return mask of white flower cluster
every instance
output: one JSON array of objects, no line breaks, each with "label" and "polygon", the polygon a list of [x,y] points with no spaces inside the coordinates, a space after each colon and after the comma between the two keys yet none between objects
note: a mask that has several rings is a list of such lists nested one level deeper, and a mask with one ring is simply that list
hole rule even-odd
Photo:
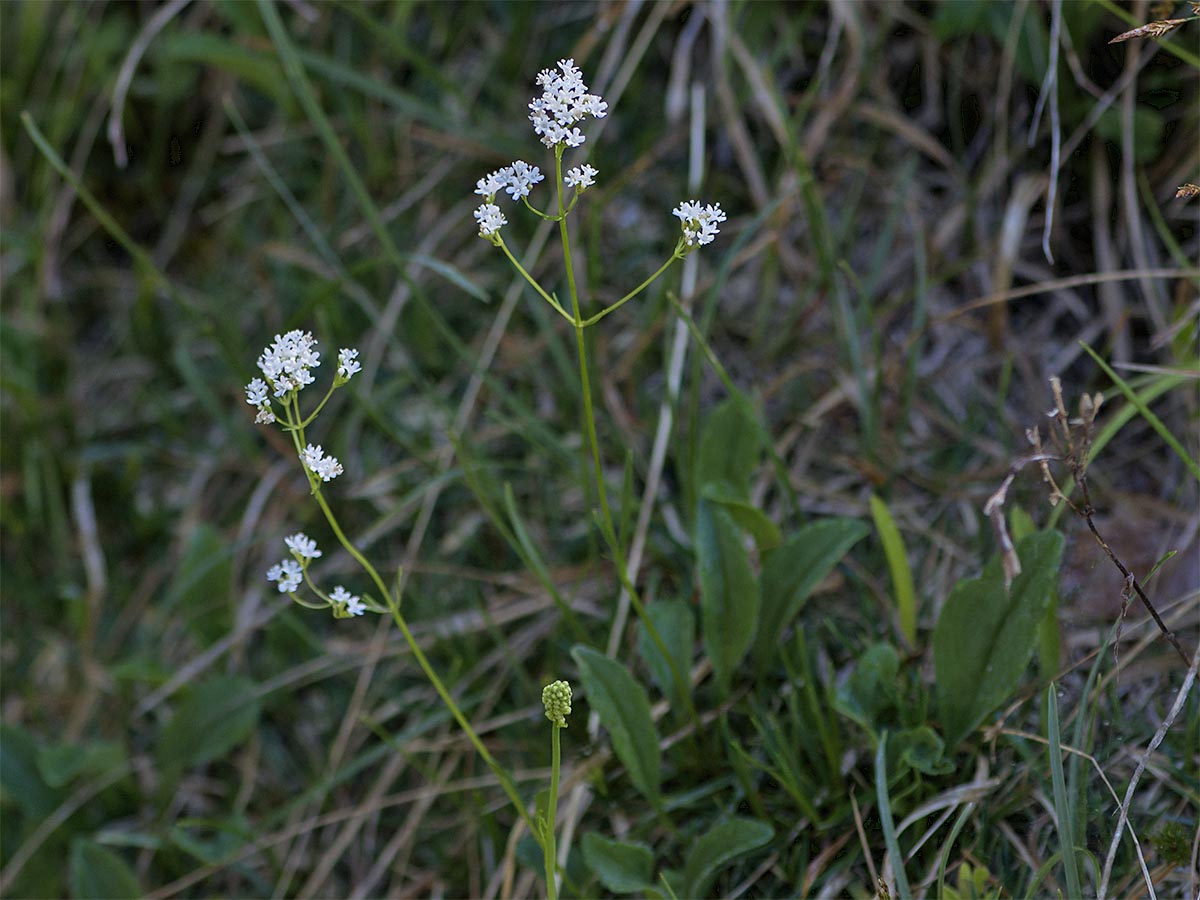
[{"label": "white flower cluster", "polygon": [[[302,583],[305,569],[309,561],[322,555],[314,540],[302,533],[298,533],[285,538],[284,542],[292,554],[292,558],[284,560],[269,569],[266,576],[269,582],[276,582],[280,593],[293,593]],[[367,608],[359,596],[350,594],[343,586],[337,585],[328,598],[334,604],[335,610],[342,617],[360,616],[364,614]]]},{"label": "white flower cluster", "polygon": [[[607,114],[607,104],[599,95],[591,94],[572,58],[558,61],[558,70],[544,69],[536,78],[544,93],[529,104],[531,121],[543,144],[548,147],[563,145],[574,148],[584,144],[585,137],[576,124],[588,116],[600,118]],[[508,221],[494,199],[502,191],[506,191],[514,201],[528,196],[533,186],[544,180],[541,170],[520,160],[516,161],[478,180],[475,193],[483,197],[485,202],[473,211],[481,237],[493,239]],[[578,193],[594,184],[598,170],[587,164],[570,168],[562,180]]]},{"label": "white flower cluster", "polygon": [[357,360],[359,353],[357,349],[344,348],[339,350],[339,363],[337,371],[338,376],[347,381],[355,374],[362,370],[362,366]]},{"label": "white flower cluster", "polygon": [[330,595],[330,599],[336,603],[347,616],[360,616],[365,613],[366,607],[359,596],[350,594],[343,586],[337,585]]},{"label": "white flower cluster", "polygon": [[[311,333],[297,329],[274,337],[272,345],[264,349],[256,363],[266,379],[256,378],[245,386],[247,404],[257,407],[256,423],[269,424],[275,422],[276,418],[271,408],[268,392],[273,392],[274,398],[284,398],[291,393],[302,389],[316,380],[310,371],[320,366],[320,355],[317,351],[317,343]],[[339,353],[339,374],[346,380],[362,369],[356,359],[358,350],[342,349]]]},{"label": "white flower cluster", "polygon": [[309,443],[301,455],[301,459],[305,466],[315,475],[319,477],[326,483],[344,472],[343,468],[337,458],[332,456],[326,456],[320,445],[315,446]]},{"label": "white flower cluster", "polygon": [[303,570],[299,562],[294,559],[287,559],[273,566],[267,571],[267,579],[272,582],[278,582],[278,590],[282,593],[290,593],[295,591],[301,583],[303,575]]},{"label": "white flower cluster", "polygon": [[701,246],[711,243],[719,232],[718,224],[726,221],[726,216],[719,203],[702,206],[699,201],[683,201],[672,213],[680,219],[685,243],[690,247]]},{"label": "white flower cluster", "polygon": [[607,104],[600,96],[590,93],[573,59],[558,60],[558,70],[545,69],[537,77],[537,84],[543,88],[542,96],[533,99],[529,106],[531,111],[529,118],[545,146],[553,147],[564,142],[568,147],[578,147],[585,142],[584,134],[574,125],[588,116],[603,118],[607,111]]},{"label": "white flower cluster", "polygon": [[578,193],[582,193],[583,190],[595,184],[594,178],[599,173],[595,168],[587,164],[570,168],[564,177],[564,181],[568,187],[575,188]]},{"label": "white flower cluster", "polygon": [[538,166],[532,166],[521,160],[516,160],[510,165],[502,168],[478,180],[475,193],[484,197],[485,203],[475,210],[474,216],[479,225],[479,232],[482,237],[493,237],[507,221],[499,207],[494,202],[497,194],[502,190],[506,191],[514,201],[528,196],[533,186],[545,179]]}]

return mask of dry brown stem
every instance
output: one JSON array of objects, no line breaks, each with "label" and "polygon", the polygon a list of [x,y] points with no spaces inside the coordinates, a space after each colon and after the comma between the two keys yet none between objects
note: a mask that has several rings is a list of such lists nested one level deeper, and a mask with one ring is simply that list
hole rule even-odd
[{"label": "dry brown stem", "polygon": [[[1036,427],[1027,430],[1026,434],[1035,453],[1016,462],[1005,481],[987,503],[985,510],[997,532],[997,538],[1004,556],[1006,581],[1010,581],[1019,570],[1019,562],[1013,567],[1008,558],[1010,554],[1015,557],[1003,520],[1002,507],[1008,489],[1019,470],[1031,462],[1039,463],[1043,479],[1049,487],[1049,497],[1052,507],[1062,501],[1074,513],[1085,521],[1096,542],[1125,578],[1123,616],[1132,595],[1136,595],[1153,619],[1167,641],[1172,645],[1186,666],[1191,663],[1175,635],[1166,625],[1137,579],[1111,548],[1096,526],[1087,473],[1096,416],[1102,403],[1102,394],[1084,395],[1079,404],[1079,415],[1073,418],[1068,414],[1059,377],[1053,376],[1050,381],[1055,406],[1047,414],[1051,421],[1048,427],[1049,436],[1056,449],[1055,454],[1043,451],[1040,430]],[[1066,462],[1075,484],[1081,492],[1082,503],[1073,503],[1056,481],[1049,465],[1053,461]]]}]

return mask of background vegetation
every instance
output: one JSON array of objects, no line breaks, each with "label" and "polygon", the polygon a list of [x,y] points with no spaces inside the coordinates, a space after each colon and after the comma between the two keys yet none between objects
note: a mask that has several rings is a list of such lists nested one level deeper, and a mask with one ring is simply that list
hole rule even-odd
[{"label": "background vegetation", "polygon": [[[566,677],[578,694],[564,746],[565,897],[656,889],[724,896],[873,896],[878,889],[941,896],[1022,896],[1097,891],[1121,796],[1184,684],[1188,669],[1135,604],[1116,635],[1123,581],[1076,518],[1053,510],[1034,467],[1010,488],[1013,532],[1047,555],[1035,601],[1050,612],[1003,658],[1016,680],[982,713],[949,705],[933,631],[960,578],[999,577],[995,535],[982,511],[1052,404],[1047,378],[1059,374],[1072,412],[1083,392],[1104,392],[1106,443],[1088,471],[1099,524],[1112,548],[1141,579],[1173,549],[1146,587],[1188,653],[1198,645],[1197,485],[1183,457],[1197,455],[1197,210],[1174,191],[1199,177],[1196,22],[1157,42],[1106,43],[1116,33],[1173,11],[1103,2],[807,3],[280,3],[276,8],[317,96],[403,259],[387,255],[272,40],[258,4],[214,1],[0,4],[3,271],[2,394],[3,733],[0,743],[0,885],[7,896],[533,896],[542,891],[539,852],[385,619],[330,620],[281,598],[262,576],[297,529],[335,546],[281,433],[255,426],[241,391],[273,333],[312,329],[329,361],[339,346],[361,347],[365,370],[319,419],[320,439],[347,467],[326,493],[356,541],[384,571],[406,566],[405,610],[433,661],[528,800],[546,784],[549,749],[540,686]],[[602,174],[573,221],[585,294],[598,309],[654,271],[676,239],[670,208],[691,195],[722,203],[731,218],[686,287],[677,270],[589,333],[602,446],[624,541],[645,545],[637,583],[691,682],[691,698],[678,696],[636,622],[615,622],[619,583],[593,520],[572,335],[473,229],[474,180],[517,157],[546,166],[524,115],[537,70],[572,56],[612,110],[588,157]],[[1141,843],[1119,842],[1109,895],[1196,896],[1200,705],[1191,691],[1141,773],[1128,813]],[[812,584],[788,584],[790,609],[745,657],[716,658],[700,611],[710,477],[728,459],[738,488],[717,525],[753,581],[783,549]],[[620,668],[645,690],[656,726],[650,748],[614,756],[611,728],[597,728],[579,667],[601,668],[610,637]],[[516,212],[505,235],[545,284],[560,285],[561,256]],[[692,84],[703,92],[707,146],[702,190],[686,188]],[[669,294],[682,295],[706,344],[688,338],[678,398],[667,390],[678,318]],[[1183,446],[1176,454],[1078,343],[1111,362]],[[347,554],[327,552],[318,567],[327,583],[361,577]],[[651,454],[664,403],[674,416],[664,460]],[[761,430],[771,439],[738,456],[719,442]],[[65,180],[19,118],[22,111],[72,175]],[[1052,186],[1051,262],[1041,246]],[[714,359],[748,402],[733,404]]]}]

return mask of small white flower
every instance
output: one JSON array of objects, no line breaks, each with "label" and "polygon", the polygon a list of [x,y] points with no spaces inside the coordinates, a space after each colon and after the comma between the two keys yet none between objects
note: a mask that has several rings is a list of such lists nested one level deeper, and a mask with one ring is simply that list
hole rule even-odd
[{"label": "small white flower", "polygon": [[491,237],[499,232],[501,227],[507,224],[507,220],[498,206],[492,203],[485,203],[474,211],[474,216],[479,225],[479,233],[481,237]]},{"label": "small white flower", "polygon": [[366,610],[366,606],[357,595],[351,595],[343,586],[339,585],[330,593],[330,599],[342,607],[347,614],[351,616],[359,616],[364,614]]},{"label": "small white flower", "polygon": [[266,406],[259,407],[259,409],[254,421],[258,424],[271,424],[276,421],[276,417],[267,405]]},{"label": "small white flower", "polygon": [[333,456],[325,456],[322,446],[308,444],[302,454],[301,459],[309,470],[326,482],[343,473],[343,468],[339,461]]},{"label": "small white flower", "polygon": [[314,559],[319,557],[323,554],[317,547],[316,542],[302,533],[297,533],[284,539],[285,545],[295,554],[305,559]]},{"label": "small white flower", "polygon": [[578,127],[573,127],[564,132],[562,139],[570,148],[575,148],[581,146],[585,141],[585,137]]},{"label": "small white flower", "polygon": [[261,378],[254,378],[245,388],[248,404],[258,407],[267,402],[268,402],[268,386]]},{"label": "small white flower", "polygon": [[568,187],[572,187],[581,192],[585,189],[595,184],[594,177],[598,174],[598,170],[587,164],[570,168],[564,177],[564,181]]},{"label": "small white flower", "polygon": [[690,247],[701,246],[711,243],[719,232],[718,224],[726,221],[726,215],[719,204],[709,204],[702,207],[699,201],[685,201],[673,210],[673,214],[680,219],[685,242]]},{"label": "small white flower", "polygon": [[278,582],[278,589],[280,593],[290,593],[295,591],[301,583],[303,577],[302,566],[294,559],[288,559],[282,561],[269,569],[267,573],[267,580],[273,582]]},{"label": "small white flower", "polygon": [[506,182],[502,175],[502,169],[488,175],[478,180],[475,193],[484,197],[489,203],[493,201],[496,194],[505,187]]},{"label": "small white flower", "polygon": [[602,100],[600,96],[592,94],[588,94],[580,99],[579,106],[585,113],[596,118],[602,118],[606,116],[608,104]]},{"label": "small white flower", "polygon": [[361,371],[361,364],[356,360],[360,352],[356,349],[342,348],[339,352],[339,364],[337,372],[339,376],[348,381],[353,375]]}]

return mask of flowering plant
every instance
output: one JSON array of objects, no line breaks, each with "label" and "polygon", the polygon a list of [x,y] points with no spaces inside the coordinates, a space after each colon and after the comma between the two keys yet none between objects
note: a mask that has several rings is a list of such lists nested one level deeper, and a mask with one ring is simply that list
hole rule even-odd
[{"label": "flowering plant", "polygon": [[[540,211],[529,200],[532,190],[546,179],[539,167],[519,159],[477,180],[475,192],[485,201],[473,212],[480,236],[500,248],[538,295],[575,327],[581,390],[599,504],[601,529],[614,557],[621,582],[648,633],[666,659],[683,697],[682,676],[626,574],[626,563],[606,495],[595,422],[583,332],[642,292],[675,262],[714,240],[726,217],[719,204],[684,201],[672,212],[681,222],[680,236],[666,261],[630,293],[586,319],[583,315],[573,267],[566,219],[584,193],[595,184],[599,170],[585,162],[563,171],[563,153],[587,142],[579,124],[608,115],[608,104],[598,95],[590,92],[572,58],[562,60],[536,77],[542,92],[529,103],[529,118],[543,145],[554,151],[555,212]],[[549,807],[533,821],[508,773],[495,761],[416,642],[401,610],[402,571],[397,573],[394,589],[389,589],[380,574],[346,536],[324,496],[322,487],[345,472],[342,463],[320,445],[309,442],[306,431],[334,393],[361,370],[357,349],[340,349],[336,377],[324,397],[307,416],[300,411],[299,394],[316,380],[312,372],[321,364],[313,334],[295,329],[276,337],[257,359],[261,374],[245,386],[246,402],[255,408],[257,424],[279,424],[290,436],[313,495],[337,539],[370,578],[379,597],[354,595],[342,584],[325,593],[310,577],[310,563],[323,555],[315,540],[300,532],[284,539],[290,555],[267,570],[267,579],[296,602],[309,608],[330,609],[336,619],[354,618],[368,611],[390,614],[433,687],[487,765],[544,851],[548,895],[556,897],[557,863],[554,814],[559,778],[559,734],[570,712],[571,690],[567,682],[557,681],[544,688],[543,701],[552,726],[552,776]],[[508,220],[497,201],[505,193],[538,217],[559,224],[570,311],[521,267],[507,246],[501,232]],[[298,592],[304,584],[318,599],[302,598]]]}]

